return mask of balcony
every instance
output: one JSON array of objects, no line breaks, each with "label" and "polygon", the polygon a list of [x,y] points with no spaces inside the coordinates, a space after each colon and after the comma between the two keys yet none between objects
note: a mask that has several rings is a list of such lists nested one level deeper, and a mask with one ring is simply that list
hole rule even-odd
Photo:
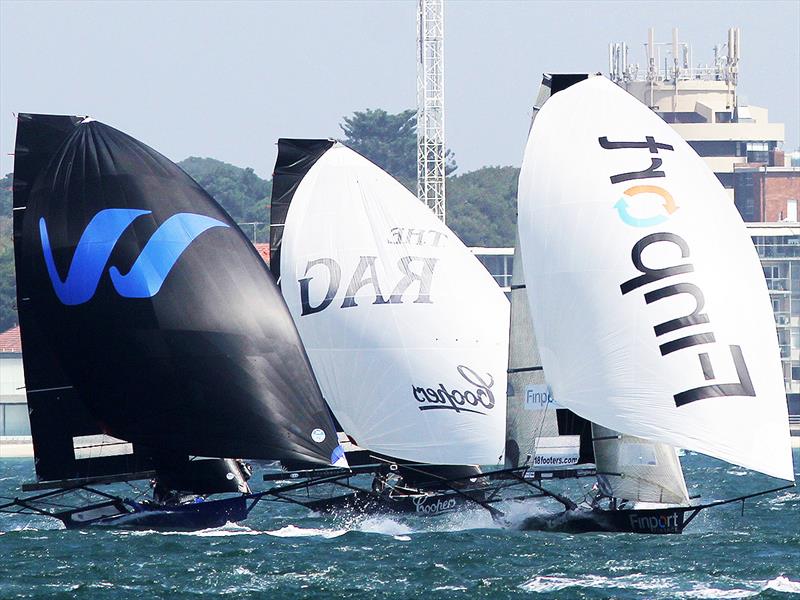
[{"label": "balcony", "polygon": [[778,259],[783,258],[789,259],[796,258],[800,258],[800,245],[794,244],[762,244],[756,243],[755,247],[760,258]]},{"label": "balcony", "polygon": [[788,293],[791,289],[789,278],[766,278],[767,287],[770,292],[786,292]]},{"label": "balcony", "polygon": [[775,311],[774,314],[775,320],[777,327],[781,328],[785,328],[790,327],[791,323],[791,318],[789,312]]}]

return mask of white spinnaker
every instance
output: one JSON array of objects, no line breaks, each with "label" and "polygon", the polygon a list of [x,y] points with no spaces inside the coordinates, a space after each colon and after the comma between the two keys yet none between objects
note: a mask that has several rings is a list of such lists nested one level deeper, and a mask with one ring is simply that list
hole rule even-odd
[{"label": "white spinnaker", "polygon": [[592,423],[593,441],[598,483],[603,494],[613,497],[642,502],[689,505],[689,498],[677,450],[672,446],[617,432]]},{"label": "white spinnaker", "polygon": [[[787,409],[773,314],[757,253],[733,204],[704,162],[668,125],[630,95],[602,77],[592,77],[552,96],[539,112],[528,138],[519,184],[519,226],[526,281],[538,282],[527,290],[544,369],[558,401],[585,418],[615,430],[708,454],[782,479],[793,480]],[[643,271],[676,267],[672,272],[656,271],[648,282]],[[640,249],[641,270],[632,260]],[[689,316],[695,324],[674,321]],[[639,147],[620,147],[619,143],[636,143]]]},{"label": "white spinnaker", "polygon": [[[325,397],[344,430],[362,447],[400,459],[442,464],[497,464],[504,450],[509,303],[492,277],[456,236],[398,182],[368,160],[341,144],[334,144],[307,173],[296,190],[286,218],[281,257],[281,287]],[[329,287],[334,295],[326,308],[313,312],[328,294]],[[308,300],[304,315],[301,281],[307,280]],[[419,278],[409,280],[404,273],[404,268]],[[419,279],[429,279],[429,297],[425,293],[426,284]],[[331,273],[340,280],[331,287]],[[346,301],[350,287],[356,293]]]}]

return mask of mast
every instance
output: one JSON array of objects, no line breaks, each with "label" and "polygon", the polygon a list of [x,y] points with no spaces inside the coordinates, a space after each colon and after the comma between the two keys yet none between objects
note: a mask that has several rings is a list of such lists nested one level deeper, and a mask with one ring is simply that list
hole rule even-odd
[{"label": "mast", "polygon": [[[590,422],[559,406],[552,396],[542,364],[538,343],[531,318],[522,255],[517,234],[513,262],[514,266],[511,287],[511,316],[510,320],[505,463],[508,468],[519,466],[527,461],[533,471],[549,471],[589,464],[594,460]],[[532,111],[531,127],[535,121],[539,110],[552,95],[582,76],[563,74],[545,74]],[[535,281],[529,285],[536,287]]]},{"label": "mast", "polygon": [[418,32],[417,111],[417,144],[418,199],[426,204],[438,219],[444,222],[446,214],[445,191],[446,174],[445,169],[444,92],[444,65],[443,38],[444,0],[418,0],[417,25]]},{"label": "mast", "polygon": [[511,311],[509,341],[508,384],[506,431],[505,464],[508,468],[519,467],[527,462],[532,471],[551,471],[592,463],[594,459],[592,448],[590,424],[570,411],[559,406],[551,394],[542,365],[537,341],[530,316],[520,250],[518,240],[515,249],[511,291]]}]

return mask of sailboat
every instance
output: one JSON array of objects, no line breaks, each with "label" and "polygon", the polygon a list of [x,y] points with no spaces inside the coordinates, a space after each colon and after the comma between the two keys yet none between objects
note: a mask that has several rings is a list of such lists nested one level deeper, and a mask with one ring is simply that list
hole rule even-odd
[{"label": "sailboat", "polygon": [[440,514],[474,502],[482,503],[498,490],[486,484],[477,465],[499,464],[504,442],[508,301],[492,277],[449,228],[399,182],[363,156],[334,140],[280,139],[273,183],[271,230],[271,266],[298,329],[325,398],[349,443],[348,461],[374,471],[372,485],[355,489],[348,476],[338,494],[304,504],[316,510],[357,506],[364,510],[392,510],[427,515]]},{"label": "sailboat", "polygon": [[[772,311],[758,258],[739,215],[713,174],[685,141],[642,104],[600,75],[547,75],[540,92],[520,174],[518,234],[534,338],[529,339],[529,351],[540,357],[543,374],[556,402],[591,422],[598,491],[588,506],[569,506],[559,515],[530,517],[527,528],[566,531],[625,531],[641,533],[679,533],[703,509],[794,486],[787,408]],[[676,448],[695,451],[792,483],[786,486],[707,504],[693,503],[687,492]]]},{"label": "sailboat", "polygon": [[[301,461],[307,464],[346,466],[335,428],[284,300],[260,256],[224,210],[179,167],[141,142],[98,121],[82,117],[21,114],[18,121],[14,177],[14,241],[25,380],[35,457],[36,480],[22,489],[39,493],[4,504],[0,510],[41,514],[61,520],[67,528],[98,526],[204,528],[244,519],[264,494],[251,492],[246,481],[249,472],[239,458]],[[108,484],[149,480],[153,497],[128,497],[101,487]]]},{"label": "sailboat", "polygon": [[539,515],[528,518],[520,525],[524,528],[575,532],[614,529],[605,514],[622,515],[618,512],[602,513],[590,509],[603,506],[617,510],[626,505],[648,503],[651,507],[673,504],[689,506],[689,498],[676,450],[669,446],[630,436],[625,436],[586,420],[560,405],[554,398],[544,372],[530,315],[521,249],[516,240],[511,287],[511,319],[510,323],[507,414],[506,467],[528,465],[525,476],[541,484],[542,480],[596,477],[595,493],[588,511],[579,511],[579,504],[563,495],[543,487],[539,490],[564,505],[565,512],[557,515]]}]

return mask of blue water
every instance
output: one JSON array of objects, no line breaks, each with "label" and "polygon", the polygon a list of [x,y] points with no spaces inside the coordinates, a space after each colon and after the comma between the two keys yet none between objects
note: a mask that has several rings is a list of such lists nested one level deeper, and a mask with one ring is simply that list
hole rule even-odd
[{"label": "blue water", "polygon": [[[627,534],[595,534],[569,535],[519,531],[495,525],[487,515],[477,511],[435,518],[405,517],[336,518],[315,516],[296,506],[264,503],[244,525],[190,533],[98,531],[66,531],[56,522],[41,517],[0,515],[0,598],[277,598],[746,598],[789,598],[800,594],[800,490],[793,489],[746,502],[743,517],[739,503],[702,512],[680,536],[646,536]],[[690,452],[682,459],[691,493],[702,493],[704,500],[718,499],[776,486],[777,482]],[[17,495],[20,482],[32,479],[32,460],[0,460],[0,496]],[[512,520],[542,509],[541,505],[529,503],[509,507]],[[794,451],[795,466],[800,466],[800,452]]]}]

